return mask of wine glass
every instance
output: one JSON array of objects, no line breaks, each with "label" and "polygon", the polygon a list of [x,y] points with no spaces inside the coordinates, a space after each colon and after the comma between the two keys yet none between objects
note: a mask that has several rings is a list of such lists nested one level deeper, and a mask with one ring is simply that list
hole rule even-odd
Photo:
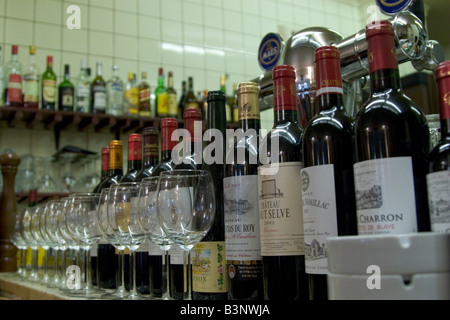
[{"label": "wine glass", "polygon": [[178,169],[160,173],[157,194],[157,209],[158,219],[161,227],[166,234],[174,243],[178,244],[183,251],[184,259],[184,270],[185,280],[187,284],[184,295],[184,300],[191,300],[191,279],[190,250],[204,237],[211,227],[215,216],[215,194],[212,176],[210,172],[203,170]]},{"label": "wine glass", "polygon": [[110,198],[109,194],[110,188],[103,188],[100,193],[99,205],[97,209],[97,217],[100,229],[106,241],[112,245],[117,249],[119,258],[118,257],[118,262],[116,274],[116,289],[112,292],[103,294],[101,297],[103,299],[120,299],[125,298],[128,294],[127,290],[126,290],[124,278],[125,274],[124,268],[125,254],[125,246],[119,241],[109,223],[108,218],[108,212],[110,205]]},{"label": "wine glass", "polygon": [[21,211],[23,210],[17,212],[14,223],[14,230],[11,236],[11,242],[17,247],[18,251],[19,262],[18,269],[16,274],[21,278],[26,279],[27,276],[26,255],[28,244],[22,235],[23,219],[25,211]]},{"label": "wine glass", "polygon": [[136,251],[146,238],[145,234],[139,223],[138,213],[139,209],[139,193],[140,183],[130,182],[110,186],[109,196],[110,204],[107,211],[107,216],[109,224],[118,241],[129,249],[130,253],[130,281],[129,294],[124,298],[129,299],[147,299],[143,295],[138,292],[136,288]]},{"label": "wine glass", "polygon": [[32,282],[38,282],[40,279],[38,265],[38,251],[40,247],[38,241],[34,237],[32,233],[32,224],[35,219],[35,216],[38,215],[38,211],[42,206],[37,205],[35,206],[29,207],[25,210],[23,214],[22,221],[19,228],[23,239],[24,239],[27,244],[27,246],[31,248],[32,255],[31,260],[31,269],[27,279]]},{"label": "wine glass", "polygon": [[102,235],[99,226],[97,216],[97,208],[100,198],[100,194],[92,193],[82,193],[69,196],[69,203],[70,210],[68,210],[67,223],[68,230],[72,237],[73,238],[80,243],[80,247],[84,252],[84,263],[82,266],[84,269],[84,275],[85,277],[83,283],[84,287],[76,291],[77,295],[82,295],[89,298],[94,297],[98,294],[103,293],[104,291],[94,287],[92,284],[91,259],[90,253],[93,246],[95,244],[99,241]]},{"label": "wine glass", "polygon": [[162,272],[163,279],[162,283],[167,285],[163,290],[162,300],[171,300],[170,291],[170,285],[168,278],[170,267],[169,262],[170,260],[169,251],[174,242],[164,233],[159,223],[156,208],[156,194],[158,186],[159,177],[149,177],[142,180],[139,192],[139,221],[142,228],[150,241],[159,247],[164,252],[166,272]]}]

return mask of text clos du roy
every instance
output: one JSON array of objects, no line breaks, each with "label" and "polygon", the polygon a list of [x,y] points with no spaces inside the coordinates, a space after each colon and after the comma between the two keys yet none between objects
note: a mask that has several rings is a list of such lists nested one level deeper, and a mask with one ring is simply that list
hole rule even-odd
[{"label": "text clos du roy", "polygon": [[[216,202],[216,209],[213,223],[210,229],[203,239],[191,250],[192,272],[192,296],[193,300],[227,300],[227,282],[225,240],[224,212],[223,191],[223,186],[225,155],[225,146],[226,140],[223,138],[222,151],[222,159],[217,160],[211,164],[204,163],[203,169],[210,171],[214,182]],[[226,137],[226,112],[225,107],[226,99],[225,94],[221,91],[210,91],[207,96],[208,110],[208,129],[215,129],[221,131],[222,137]],[[206,270],[198,260],[208,257],[211,264],[210,271]],[[212,151],[215,158],[217,149]],[[190,109],[187,105],[185,109]]]},{"label": "text clos du roy", "polygon": [[353,174],[353,119],[345,112],[343,100],[343,88],[341,76],[339,50],[333,46],[323,46],[315,50],[315,71],[317,90],[315,102],[318,113],[305,126],[302,140],[303,158],[304,167],[301,172],[302,184],[303,215],[305,250],[305,267],[309,280],[310,300],[328,299],[327,286],[327,276],[328,264],[325,244],[328,236],[357,235],[357,229],[355,197]]},{"label": "text clos du roy", "polygon": [[398,234],[430,230],[430,224],[426,184],[426,162],[430,147],[429,132],[425,117],[419,106],[403,94],[395,52],[394,32],[391,23],[383,20],[367,26],[366,33],[368,48],[371,94],[358,114],[355,121],[356,161],[354,168],[355,189],[357,210],[358,234],[379,234],[383,233]]},{"label": "text clos du roy", "polygon": [[450,232],[450,212],[448,204],[450,192],[450,61],[444,61],[435,70],[435,79],[437,83],[439,103],[441,130],[441,140],[430,153],[428,160],[428,171],[427,178],[428,194],[431,224],[431,231],[443,233]]},{"label": "text clos du roy", "polygon": [[[267,150],[267,157],[270,163],[258,166],[258,187],[260,222],[261,253],[263,264],[264,292],[265,299],[272,300],[308,300],[308,281],[305,271],[302,210],[302,190],[300,173],[302,166],[301,136],[303,132],[298,122],[297,111],[297,99],[294,67],[287,65],[275,66],[273,73],[274,99],[274,127],[263,140],[261,150]],[[272,145],[278,141],[278,153],[272,155]],[[266,161],[263,154],[262,160]]]},{"label": "text clos du roy", "polygon": [[245,82],[240,84],[237,92],[239,107],[239,128],[244,136],[238,140],[228,154],[225,169],[225,177],[223,181],[224,195],[225,230],[228,282],[228,300],[262,300],[264,296],[260,239],[258,185],[258,155],[260,122],[259,99],[259,90],[257,84],[252,82]]}]

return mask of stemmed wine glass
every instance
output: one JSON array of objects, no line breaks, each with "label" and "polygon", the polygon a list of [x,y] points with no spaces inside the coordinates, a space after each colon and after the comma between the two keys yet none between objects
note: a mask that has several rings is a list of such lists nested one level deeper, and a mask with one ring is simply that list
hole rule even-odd
[{"label": "stemmed wine glass", "polygon": [[76,291],[76,294],[80,294],[86,297],[96,297],[96,295],[104,292],[104,291],[94,287],[92,284],[91,259],[90,253],[93,246],[95,244],[99,241],[102,235],[99,226],[97,216],[97,207],[99,204],[100,194],[94,193],[82,193],[80,194],[75,194],[69,197],[70,208],[67,212],[67,227],[69,232],[74,239],[80,243],[80,247],[84,252],[84,274],[85,278],[83,283],[84,287]]},{"label": "stemmed wine glass", "polygon": [[215,194],[212,176],[210,172],[203,170],[180,169],[160,173],[157,194],[157,209],[158,219],[161,227],[166,234],[174,243],[178,244],[183,251],[184,259],[184,270],[185,280],[187,284],[184,295],[184,300],[191,300],[191,281],[190,250],[204,237],[211,227],[215,216]]},{"label": "stemmed wine glass", "polygon": [[138,213],[139,209],[139,191],[140,183],[128,182],[110,186],[109,196],[110,204],[107,211],[107,216],[109,224],[118,241],[129,249],[130,253],[130,280],[129,293],[124,299],[148,299],[137,291],[136,286],[136,251],[145,240],[146,236],[139,223]]},{"label": "stemmed wine glass", "polygon": [[158,187],[159,177],[149,177],[142,180],[139,192],[139,221],[142,228],[150,241],[159,247],[164,252],[165,266],[167,271],[162,273],[163,278],[163,282],[166,286],[163,290],[162,300],[171,300],[170,289],[170,285],[168,278],[170,267],[169,261],[170,261],[169,251],[174,242],[166,235],[159,224],[156,209],[156,194]]},{"label": "stemmed wine glass", "polygon": [[19,228],[21,233],[22,237],[30,248],[32,252],[31,263],[31,268],[30,272],[28,276],[28,280],[32,282],[38,282],[40,279],[38,265],[38,251],[40,246],[38,242],[33,235],[32,230],[33,221],[34,221],[39,213],[38,212],[41,208],[41,206],[37,205],[36,206],[28,207],[24,212],[22,217],[22,221]]}]

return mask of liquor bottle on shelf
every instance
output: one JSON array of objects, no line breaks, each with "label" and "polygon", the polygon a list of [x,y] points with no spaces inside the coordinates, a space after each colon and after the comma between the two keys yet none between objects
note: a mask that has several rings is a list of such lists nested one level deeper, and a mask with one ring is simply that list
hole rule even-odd
[{"label": "liquor bottle on shelf", "polygon": [[136,83],[136,77],[134,73],[132,72],[128,72],[127,77],[127,81],[125,91],[125,111],[128,115],[137,116],[139,113],[139,91],[138,87]]},{"label": "liquor bottle on shelf", "polygon": [[[117,263],[116,248],[111,244],[104,241],[99,241],[98,248],[98,255],[97,259],[98,273],[98,280],[101,288],[112,289],[116,287],[116,272],[117,268],[116,261]],[[121,141],[117,140],[112,140],[109,145],[109,152],[108,175],[106,179],[102,181],[97,190],[98,193],[104,188],[108,188],[112,185],[120,184],[119,183],[123,175],[123,145]]]},{"label": "liquor bottle on shelf", "polygon": [[57,81],[57,77],[53,70],[53,56],[49,55],[47,58],[47,65],[45,70],[42,76],[42,99],[41,108],[44,110],[56,110]]},{"label": "liquor bottle on shelf", "polygon": [[289,65],[279,65],[274,68],[273,73],[274,97],[274,126],[261,142],[260,157],[261,164],[258,168],[258,190],[259,200],[261,252],[263,264],[264,292],[265,299],[272,300],[309,300],[308,280],[305,270],[305,265],[302,210],[302,189],[300,173],[303,166],[302,160],[301,139],[303,131],[298,121],[298,108],[295,81],[295,72],[293,67]]},{"label": "liquor bottle on shelf", "polygon": [[93,80],[91,84],[91,113],[97,113],[102,114],[106,113],[107,98],[106,87],[106,83],[102,75],[102,62],[98,60],[96,67],[97,67],[96,72],[96,76]]},{"label": "liquor bottle on shelf", "polygon": [[116,64],[112,68],[113,74],[111,78],[107,83],[107,108],[106,113],[116,116],[122,115],[124,112],[124,85],[122,81],[119,76],[119,68]]},{"label": "liquor bottle on shelf", "polygon": [[[192,300],[227,300],[227,288],[226,256],[225,247],[225,235],[223,189],[224,167],[225,163],[226,129],[226,113],[225,109],[226,99],[225,94],[219,90],[217,91],[209,91],[207,99],[208,103],[208,123],[207,128],[219,130],[222,135],[222,158],[211,164],[206,157],[203,162],[203,169],[211,172],[214,182],[216,201],[216,209],[213,223],[209,231],[204,237],[192,250],[196,254],[192,254]],[[207,257],[208,255],[211,262],[211,268],[209,271],[205,270],[195,261],[197,257]]]},{"label": "liquor bottle on shelf", "polygon": [[36,63],[36,50],[34,45],[29,46],[29,62],[28,66],[24,69],[23,84],[23,106],[26,108],[35,109],[39,109],[39,97],[40,79],[41,73]]},{"label": "liquor bottle on shelf", "polygon": [[189,77],[188,80],[188,88],[186,92],[186,95],[183,102],[184,106],[184,109],[193,108],[200,108],[200,106],[197,98],[194,91],[193,86],[193,77]]},{"label": "liquor bottle on shelf", "polygon": [[[168,117],[170,118],[163,118],[160,125],[161,135],[161,162],[152,170],[151,176],[155,177],[159,176],[162,171],[171,171],[175,165],[172,161],[172,151],[178,141],[171,141],[172,134],[178,127],[178,123],[177,119]],[[149,251],[150,279],[150,294],[154,297],[162,297],[166,283],[163,282],[163,272],[167,272],[163,267],[164,266],[163,257],[160,250],[155,246],[151,246],[151,250]],[[165,264],[169,263],[169,257],[165,255]]]},{"label": "liquor bottle on shelf", "polygon": [[178,163],[174,166],[174,169],[201,169],[202,166],[197,159],[202,157],[195,156],[201,154],[203,150],[202,141],[203,134],[202,133],[202,112],[198,109],[192,108],[184,110],[184,129],[187,130],[187,134],[183,139],[183,151],[185,152],[180,158]]},{"label": "liquor bottle on shelf", "polygon": [[178,119],[182,119],[184,114],[185,104],[185,100],[187,92],[187,84],[185,80],[183,80],[182,83],[182,87],[181,96],[179,100],[178,107],[178,116],[177,114]]},{"label": "liquor bottle on shelf", "polygon": [[357,235],[356,206],[353,173],[353,128],[354,120],[344,109],[343,88],[340,67],[340,55],[338,49],[333,46],[325,46],[315,49],[315,72],[317,87],[317,93],[315,101],[318,113],[307,124],[304,130],[302,141],[303,161],[304,167],[301,172],[302,182],[303,215],[305,247],[317,246],[317,254],[306,254],[305,261],[306,270],[309,280],[310,300],[328,300],[327,279],[327,273],[328,267],[325,244],[328,236],[336,236]]},{"label": "liquor bottle on shelf", "polygon": [[238,85],[237,83],[233,83],[233,93],[229,98],[229,103],[231,107],[232,111],[232,122],[235,123],[239,123],[239,108],[237,100],[237,89]]},{"label": "liquor bottle on shelf", "polygon": [[204,89],[203,96],[203,98],[200,104],[202,115],[203,113],[203,120],[206,126],[207,122],[207,118],[208,114],[207,110],[208,106],[207,98],[208,90],[206,89]]},{"label": "liquor bottle on shelf", "polygon": [[128,137],[128,163],[127,172],[123,176],[119,182],[133,182],[135,179],[138,173],[142,168],[142,135],[138,134],[130,134]]},{"label": "liquor bottle on shelf", "polygon": [[12,49],[12,55],[11,59],[7,64],[5,68],[5,76],[4,80],[5,84],[5,93],[4,97],[5,101],[5,106],[16,107],[23,107],[22,90],[22,66],[19,60],[18,55],[18,46],[13,44]]},{"label": "liquor bottle on shelf", "polygon": [[4,94],[5,83],[4,78],[4,70],[2,56],[2,48],[0,45],[0,106],[4,106],[5,105]]},{"label": "liquor bottle on shelf", "polygon": [[59,84],[58,89],[58,94],[59,98],[58,101],[59,107],[58,105],[58,110],[63,111],[74,111],[74,104],[75,88],[73,84],[70,80],[70,66],[67,64],[65,64],[64,69],[64,80]]},{"label": "liquor bottle on shelf", "polygon": [[156,112],[156,116],[161,118],[170,116],[169,115],[168,104],[168,97],[167,90],[165,87],[164,82],[165,78],[164,77],[163,68],[159,68],[158,75],[157,83],[158,83],[157,87],[155,90],[155,100]]},{"label": "liquor bottle on shelf", "polygon": [[101,190],[99,190],[100,185],[108,178],[109,174],[108,167],[109,169],[109,146],[107,147],[102,148],[101,165],[101,172],[100,181],[98,185],[94,188],[93,193],[100,193]]},{"label": "liquor bottle on shelf", "polygon": [[438,91],[441,131],[441,137],[439,142],[432,150],[428,158],[428,164],[427,185],[431,225],[432,232],[446,233],[450,232],[450,213],[448,205],[441,205],[448,202],[450,191],[450,97],[450,61],[448,60],[439,64],[434,73]]},{"label": "liquor bottle on shelf", "polygon": [[145,178],[151,176],[154,168],[158,165],[159,161],[159,130],[155,127],[145,127],[143,130],[143,161],[142,168],[137,174],[134,182],[141,182]]},{"label": "liquor bottle on shelf", "polygon": [[229,99],[226,92],[226,83],[227,75],[222,75],[220,78],[220,89],[225,95],[227,100],[226,103],[226,119],[227,123],[232,122],[232,113],[231,106],[229,103]]},{"label": "liquor bottle on shelf", "polygon": [[141,76],[141,83],[140,83],[138,88],[139,104],[139,116],[151,117],[151,99],[150,101],[151,90],[150,86],[147,81],[147,73],[142,71]]},{"label": "liquor bottle on shelf", "polygon": [[75,111],[79,112],[88,113],[90,110],[90,83],[87,66],[87,60],[83,57],[80,62],[80,71],[78,76],[76,80],[75,91]]},{"label": "liquor bottle on shelf", "polygon": [[260,238],[258,184],[258,160],[260,120],[259,99],[259,90],[257,84],[252,82],[245,82],[239,84],[238,96],[240,115],[239,129],[241,129],[242,135],[235,143],[232,149],[228,152],[223,183],[224,194],[225,230],[226,252],[228,279],[228,300],[264,300],[264,290]]},{"label": "liquor bottle on shelf", "polygon": [[358,229],[358,234],[364,235],[384,233],[399,234],[426,231],[430,231],[430,222],[426,184],[427,162],[430,146],[429,131],[425,116],[419,106],[404,94],[401,87],[398,65],[395,53],[395,42],[393,28],[389,21],[383,20],[367,25],[366,36],[368,43],[370,82],[371,94],[358,114],[355,123],[355,157],[354,172]]},{"label": "liquor bottle on shelf", "polygon": [[168,74],[167,98],[168,100],[168,116],[171,117],[175,117],[175,119],[178,115],[178,110],[177,93],[175,89],[174,90],[174,85],[173,72],[170,71]]}]

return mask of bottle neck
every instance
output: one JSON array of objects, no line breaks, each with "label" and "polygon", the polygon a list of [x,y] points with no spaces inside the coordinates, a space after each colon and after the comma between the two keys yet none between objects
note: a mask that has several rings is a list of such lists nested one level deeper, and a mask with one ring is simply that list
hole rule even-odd
[{"label": "bottle neck", "polygon": [[374,94],[380,93],[388,91],[394,91],[398,92],[402,90],[400,78],[399,74],[399,70],[394,68],[395,69],[381,69],[374,71],[370,74],[371,93]]},{"label": "bottle neck", "polygon": [[175,146],[176,146],[177,142],[178,141],[173,141],[171,140],[172,134],[176,127],[172,127],[168,126],[169,127],[163,127],[161,131],[161,161],[166,161],[171,159],[172,155],[172,151]]},{"label": "bottle neck", "polygon": [[340,94],[329,93],[331,94],[325,94],[321,95],[318,97],[316,99],[318,106],[318,110],[319,112],[329,110],[333,108],[342,109],[344,108],[343,96]]},{"label": "bottle neck", "polygon": [[168,80],[168,88],[173,88],[173,77],[169,77]]},{"label": "bottle neck", "polygon": [[158,79],[158,87],[159,87],[163,88],[164,86],[164,76],[159,76]]},{"label": "bottle neck", "polygon": [[441,128],[441,140],[448,139],[446,140],[450,139],[450,118],[446,118],[448,119],[442,119],[440,120]]},{"label": "bottle neck", "polygon": [[147,168],[147,167],[156,166],[159,160],[159,151],[158,138],[158,134],[150,134],[146,135],[145,133],[143,140],[144,138],[143,155],[143,166]]},{"label": "bottle neck", "polygon": [[276,125],[288,122],[298,122],[298,117],[297,112],[298,108],[297,103],[298,99],[296,90],[295,79],[287,77],[282,77],[274,80],[274,124]]}]

